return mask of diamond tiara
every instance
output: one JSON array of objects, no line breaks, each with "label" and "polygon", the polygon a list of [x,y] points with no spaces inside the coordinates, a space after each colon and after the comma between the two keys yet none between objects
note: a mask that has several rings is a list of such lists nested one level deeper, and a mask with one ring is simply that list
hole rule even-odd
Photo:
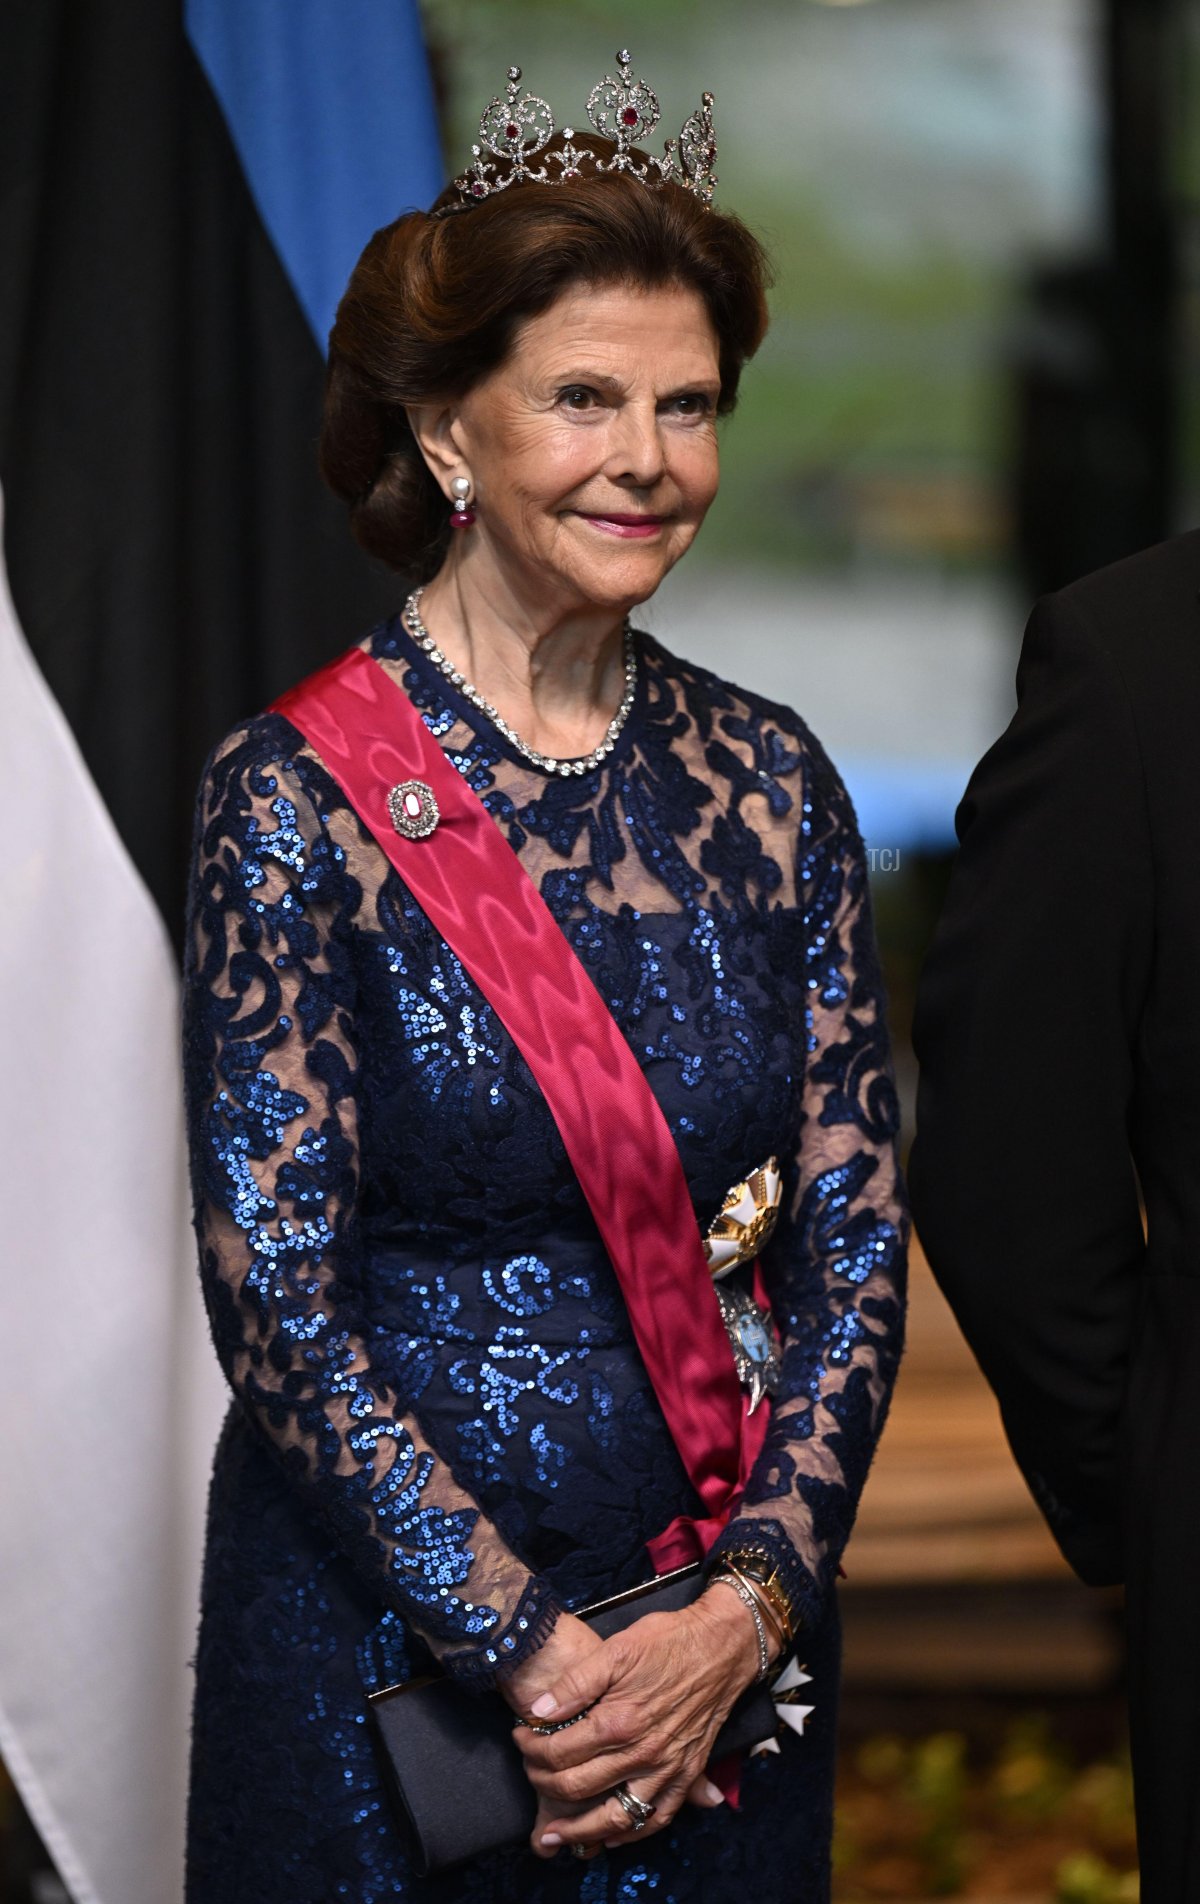
[{"label": "diamond tiara", "polygon": [[591,90],[585,108],[596,134],[616,145],[611,159],[598,158],[588,147],[575,145],[576,133],[572,126],[562,127],[563,145],[538,166],[532,163],[556,134],[555,121],[546,100],[521,88],[522,68],[510,66],[504,95],[494,97],[482,115],[471,167],[453,182],[460,199],[440,208],[435,217],[462,210],[517,183],[562,184],[584,173],[624,173],[653,189],[675,182],[708,204],[718,179],[714,169],[717,152],[710,93],[703,93],[701,104],[685,122],[678,137],[666,140],[663,158],[637,149],[637,142],[652,133],[660,118],[659,99],[651,88],[634,75],[628,50],[617,53],[618,77],[607,74]]}]

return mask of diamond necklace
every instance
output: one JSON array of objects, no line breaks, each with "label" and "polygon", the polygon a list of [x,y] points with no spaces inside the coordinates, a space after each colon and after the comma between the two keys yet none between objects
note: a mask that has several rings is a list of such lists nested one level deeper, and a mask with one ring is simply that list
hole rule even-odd
[{"label": "diamond necklace", "polygon": [[611,753],[631,711],[637,687],[637,661],[633,631],[627,618],[623,630],[624,690],[620,706],[608,725],[604,740],[588,755],[565,760],[546,756],[525,743],[499,712],[453,665],[436,643],[420,618],[419,603],[424,591],[423,586],[410,593],[403,610],[403,621],[413,640],[466,700],[486,716],[523,757],[542,770],[564,776],[585,774],[593,770]]}]

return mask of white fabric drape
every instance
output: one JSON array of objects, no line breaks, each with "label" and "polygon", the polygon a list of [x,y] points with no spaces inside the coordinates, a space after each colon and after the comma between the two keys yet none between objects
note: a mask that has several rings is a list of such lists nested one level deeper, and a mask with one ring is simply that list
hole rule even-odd
[{"label": "white fabric drape", "polygon": [[21,633],[0,566],[0,1122],[0,1446],[0,1750],[76,1904],[170,1904],[182,1895],[183,1803],[204,1490],[224,1398],[196,1290],[186,1193],[177,1056],[177,976],[165,931]]}]

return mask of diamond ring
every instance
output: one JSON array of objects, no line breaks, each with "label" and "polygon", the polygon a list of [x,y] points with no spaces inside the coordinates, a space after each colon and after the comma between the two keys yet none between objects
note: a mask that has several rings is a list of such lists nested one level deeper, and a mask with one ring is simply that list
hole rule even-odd
[{"label": "diamond ring", "polygon": [[632,1830],[636,1833],[644,1829],[656,1809],[654,1803],[639,1798],[630,1791],[626,1783],[622,1781],[613,1788],[612,1795],[616,1797],[631,1824]]}]

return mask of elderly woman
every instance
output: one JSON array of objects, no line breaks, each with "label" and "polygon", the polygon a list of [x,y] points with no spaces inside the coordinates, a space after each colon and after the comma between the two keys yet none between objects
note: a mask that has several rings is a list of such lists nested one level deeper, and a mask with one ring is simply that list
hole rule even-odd
[{"label": "elderly woman", "polygon": [[[331,339],[322,464],[363,546],[405,578],[400,611],[352,650],[359,693],[417,724],[554,934],[553,954],[585,969],[636,1083],[661,1111],[684,1192],[676,1289],[649,1298],[609,1246],[606,1207],[580,1184],[624,1133],[570,1018],[540,1017],[550,1065],[599,1121],[573,1149],[511,1030],[540,978],[539,960],[462,878],[448,897],[505,980],[509,1003],[486,995],[358,811],[332,758],[280,709],[247,722],[215,751],[202,790],[193,891],[185,1044],[202,1271],[217,1349],[237,1398],[216,1456],[199,1647],[188,1878],[191,1904],[376,1904],[376,1900],[824,1900],[828,1893],[837,1644],[831,1587],[886,1409],[901,1344],[905,1226],[895,1152],[897,1121],[862,848],[838,774],[799,716],[675,657],[628,620],[691,545],[718,490],[718,425],[766,328],[763,253],[738,220],[713,208],[710,101],[658,161],[636,146],[658,109],[624,61],[588,102],[596,135],[560,134],[516,74],[483,120],[484,155],[436,204],[375,234],[352,276]],[[368,1693],[435,1669],[509,1702],[539,1806],[531,1842],[435,1877],[416,1876],[365,1717]],[[740,1372],[773,1388],[737,1490],[714,1517],[659,1400],[695,1388],[696,1425],[737,1349]],[[691,1604],[601,1640],[576,1610],[653,1576],[649,1548],[672,1526],[693,1529],[709,1585]],[[742,1691],[788,1653],[806,1672],[812,1715],[730,1773],[708,1763],[716,1733]],[[739,1231],[760,1242],[758,1283],[735,1249],[727,1344],[710,1280],[689,1283],[701,1237]],[[393,812],[397,832],[424,838],[421,878],[440,852],[432,787],[413,780]],[[744,1327],[757,1286],[777,1341],[764,1363]],[[368,772],[370,748],[348,739],[344,759]]]}]

